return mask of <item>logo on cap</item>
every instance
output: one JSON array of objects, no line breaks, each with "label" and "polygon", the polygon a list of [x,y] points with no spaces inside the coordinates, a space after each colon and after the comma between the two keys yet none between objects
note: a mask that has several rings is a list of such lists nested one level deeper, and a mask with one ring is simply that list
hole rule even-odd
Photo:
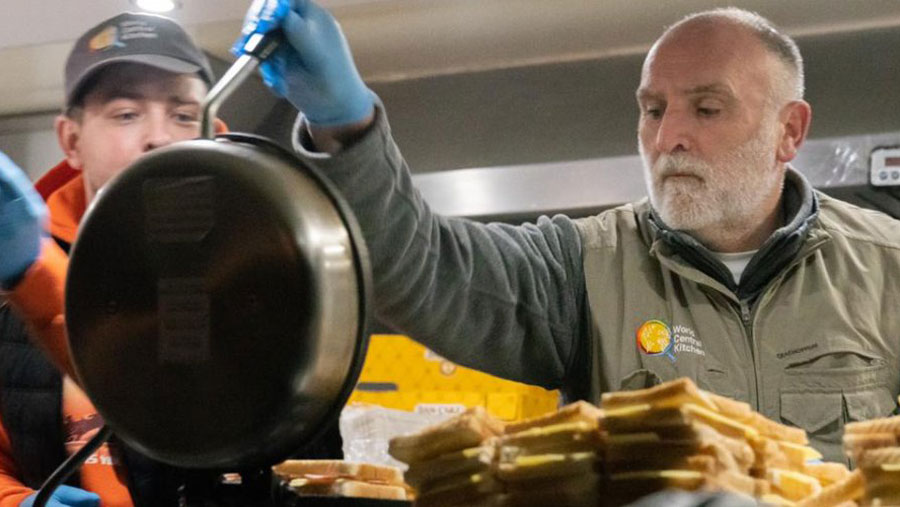
[{"label": "logo on cap", "polygon": [[126,41],[133,39],[155,39],[159,38],[157,27],[143,20],[122,21],[119,25],[112,25],[104,29],[89,40],[88,45],[88,50],[92,52],[103,51],[115,47],[126,47]]},{"label": "logo on cap", "polygon": [[111,47],[121,47],[125,45],[118,41],[118,30],[116,26],[109,26],[101,31],[89,40],[88,45],[89,51],[102,51],[110,48]]}]

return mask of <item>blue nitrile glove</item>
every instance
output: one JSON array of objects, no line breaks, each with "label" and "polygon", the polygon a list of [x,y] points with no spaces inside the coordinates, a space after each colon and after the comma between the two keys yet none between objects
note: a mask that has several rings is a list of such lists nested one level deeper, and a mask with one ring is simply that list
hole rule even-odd
[{"label": "blue nitrile glove", "polygon": [[[100,503],[100,497],[95,493],[90,492],[74,487],[66,485],[60,485],[54,492],[46,504],[46,507],[99,507]],[[20,503],[20,507],[32,507],[38,492],[35,492]]]},{"label": "blue nitrile glove", "polygon": [[18,166],[0,151],[0,288],[7,288],[21,277],[37,258],[41,250],[42,233],[46,215],[46,207],[42,199],[34,189],[31,182]]},{"label": "blue nitrile glove", "polygon": [[373,113],[374,95],[363,82],[353,61],[348,45],[338,24],[329,12],[309,0],[255,0],[245,18],[242,33],[232,49],[235,55],[243,55],[243,45],[250,36],[257,33],[268,33],[279,28],[283,31],[285,41],[260,65],[261,73],[266,84],[302,112],[310,123],[317,126],[341,126],[359,122]]}]

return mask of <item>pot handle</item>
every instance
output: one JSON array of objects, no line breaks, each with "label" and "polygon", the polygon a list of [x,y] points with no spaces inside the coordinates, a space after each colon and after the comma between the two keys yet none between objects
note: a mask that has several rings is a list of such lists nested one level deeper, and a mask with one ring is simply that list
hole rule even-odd
[{"label": "pot handle", "polygon": [[109,426],[104,425],[82,448],[72,455],[51,474],[42,485],[35,498],[33,507],[45,507],[54,491],[101,445],[108,440],[112,433]]},{"label": "pot handle", "polygon": [[254,71],[261,61],[265,60],[279,44],[283,36],[280,29],[263,34],[254,34],[249,37],[244,45],[242,54],[228,69],[222,77],[207,94],[202,105],[201,130],[201,137],[207,139],[215,139],[215,129],[214,122],[219,106]]}]

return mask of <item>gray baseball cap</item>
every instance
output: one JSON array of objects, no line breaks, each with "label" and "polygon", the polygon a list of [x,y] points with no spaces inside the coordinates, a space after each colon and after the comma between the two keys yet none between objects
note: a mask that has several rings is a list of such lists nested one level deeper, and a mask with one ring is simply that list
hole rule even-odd
[{"label": "gray baseball cap", "polygon": [[209,62],[204,54],[193,42],[188,34],[174,21],[163,16],[141,13],[123,13],[102,22],[89,30],[78,39],[68,57],[65,68],[65,82],[66,104],[70,105],[79,95],[85,82],[99,70],[110,64],[122,62],[140,63],[176,73],[197,73],[208,85],[212,85],[214,78]]}]

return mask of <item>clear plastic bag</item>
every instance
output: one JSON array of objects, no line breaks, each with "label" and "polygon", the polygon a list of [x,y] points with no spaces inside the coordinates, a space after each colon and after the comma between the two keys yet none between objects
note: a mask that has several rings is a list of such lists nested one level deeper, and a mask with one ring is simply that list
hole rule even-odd
[{"label": "clear plastic bag", "polygon": [[391,465],[406,470],[406,465],[393,459],[388,453],[388,443],[393,437],[417,432],[427,426],[438,423],[454,415],[453,413],[432,412],[420,413],[385,408],[375,405],[352,403],[344,408],[338,421],[343,444],[344,460]]}]

